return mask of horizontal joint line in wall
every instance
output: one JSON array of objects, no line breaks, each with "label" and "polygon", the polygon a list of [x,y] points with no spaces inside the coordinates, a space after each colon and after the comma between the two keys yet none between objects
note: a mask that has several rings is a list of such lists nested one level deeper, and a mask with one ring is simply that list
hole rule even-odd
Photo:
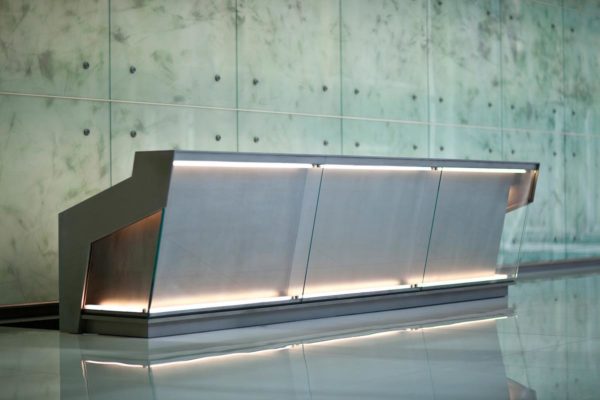
[{"label": "horizontal joint line in wall", "polygon": [[565,131],[559,131],[519,128],[502,128],[494,126],[459,124],[396,119],[368,117],[305,113],[289,111],[266,110],[209,106],[151,102],[125,100],[53,95],[25,93],[11,92],[6,92],[0,91],[0,95],[9,96],[16,96],[85,101],[118,104],[144,105],[208,110],[238,112],[270,114],[273,115],[286,115],[304,117],[325,118],[347,120],[382,122],[410,125],[414,125],[477,129],[492,131],[497,133],[506,132],[514,132],[569,135],[576,136],[597,136],[593,134],[580,133]]}]

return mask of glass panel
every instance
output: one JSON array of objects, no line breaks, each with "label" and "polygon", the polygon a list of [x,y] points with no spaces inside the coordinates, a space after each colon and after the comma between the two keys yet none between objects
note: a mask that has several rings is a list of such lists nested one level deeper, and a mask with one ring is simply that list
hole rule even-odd
[{"label": "glass panel", "polygon": [[500,73],[500,43],[499,0],[468,0],[451,2],[432,1],[431,30],[431,73],[429,81],[431,93],[431,121],[438,122],[493,126],[500,126]]},{"label": "glass panel", "polygon": [[239,112],[239,151],[246,152],[287,153],[322,154],[341,154],[340,118],[313,117],[279,114],[244,112]]},{"label": "glass panel", "polygon": [[566,162],[565,167],[566,221],[567,257],[573,258],[596,257],[600,256],[600,177],[598,173],[600,166],[600,139],[595,137],[573,136],[566,136],[565,158]]},{"label": "glass panel", "polygon": [[131,176],[135,151],[147,150],[167,150],[171,149],[188,150],[202,150],[235,151],[237,146],[235,112],[231,111],[208,110],[195,108],[144,105],[140,104],[113,104],[112,109],[112,182],[116,183]]},{"label": "glass panel", "polygon": [[179,0],[175,2],[166,0],[139,1],[135,0],[120,0],[111,2],[111,85],[113,98],[142,101],[235,107],[236,101],[235,1],[193,0]]},{"label": "glass panel", "polygon": [[108,18],[108,1],[50,1],[22,0],[20,1],[1,1],[0,7],[0,91],[100,98],[108,98],[108,36],[106,30]]},{"label": "glass panel", "polygon": [[307,0],[300,2],[292,0],[238,0],[238,80],[239,106],[242,108],[340,115],[340,73],[339,0]]},{"label": "glass panel", "polygon": [[430,153],[431,157],[436,158],[466,159],[479,160],[498,160],[502,158],[502,136],[499,130],[491,129],[461,127],[431,126],[431,148]]},{"label": "glass panel", "polygon": [[540,172],[535,194],[535,200],[529,207],[521,254],[521,262],[534,262],[561,259],[565,257],[565,233],[564,150],[564,137],[560,135],[554,135],[538,133],[514,132],[505,132],[504,137],[504,159],[512,161],[540,162]]},{"label": "glass panel", "polygon": [[105,103],[12,96],[0,96],[0,255],[0,284],[12,283],[19,288],[0,292],[0,304],[58,300],[58,213],[93,195],[109,186],[109,164],[108,107]]},{"label": "glass panel", "polygon": [[341,2],[342,22],[342,98],[344,115],[402,119],[423,121],[427,118],[427,1],[402,0],[398,1],[382,0],[367,1],[361,0],[346,0]]},{"label": "glass panel", "polygon": [[509,190],[508,203],[503,225],[497,262],[499,270],[511,277],[516,277],[520,261],[520,255],[527,219],[528,211],[531,206],[527,205],[530,197],[530,190],[533,179],[537,179],[537,176],[532,173],[521,175],[517,175],[513,181]]},{"label": "glass panel", "polygon": [[597,79],[600,68],[600,58],[598,54],[598,43],[600,43],[600,7],[596,11],[583,14],[572,10],[565,10],[565,93],[566,108],[565,113],[565,130],[569,132],[600,134],[600,80]]},{"label": "glass panel", "polygon": [[416,157],[425,158],[428,154],[428,125],[393,123],[395,122],[385,122],[351,119],[353,120],[343,120],[343,155],[379,156],[400,157]]},{"label": "glass panel", "polygon": [[502,18],[503,26],[502,51],[503,59],[503,126],[513,128],[523,128],[539,130],[562,130],[563,122],[563,101],[562,97],[563,85],[563,77],[562,14],[561,8],[540,2],[525,0],[508,0],[503,2]]}]

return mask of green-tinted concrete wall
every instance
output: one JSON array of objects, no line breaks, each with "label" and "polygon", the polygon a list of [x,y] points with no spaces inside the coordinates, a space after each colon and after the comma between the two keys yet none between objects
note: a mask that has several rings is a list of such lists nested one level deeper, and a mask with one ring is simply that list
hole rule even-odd
[{"label": "green-tinted concrete wall", "polygon": [[600,256],[600,111],[600,4],[596,1],[558,0],[169,0],[0,0],[0,304],[55,300],[57,296],[57,213],[130,175],[134,150],[169,149],[345,154],[538,161],[542,163],[536,201],[530,208],[522,252],[524,262]]}]

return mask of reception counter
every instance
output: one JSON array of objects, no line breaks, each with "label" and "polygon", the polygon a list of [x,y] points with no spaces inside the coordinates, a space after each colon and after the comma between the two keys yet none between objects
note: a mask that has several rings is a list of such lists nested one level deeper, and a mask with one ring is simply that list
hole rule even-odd
[{"label": "reception counter", "polygon": [[528,204],[533,201],[539,165],[535,163],[515,163],[449,160],[163,151],[136,153],[132,177],[60,214],[60,328],[64,331],[151,337],[261,324],[505,296],[507,284],[517,276],[519,250]]}]

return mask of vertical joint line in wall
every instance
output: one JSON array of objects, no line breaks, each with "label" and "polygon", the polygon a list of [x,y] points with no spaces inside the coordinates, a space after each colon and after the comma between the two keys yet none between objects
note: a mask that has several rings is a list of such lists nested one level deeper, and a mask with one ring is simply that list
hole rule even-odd
[{"label": "vertical joint line in wall", "polygon": [[504,148],[504,141],[505,137],[504,128],[504,104],[505,100],[504,95],[504,77],[503,64],[504,56],[503,52],[504,40],[503,8],[504,2],[498,2],[499,7],[498,14],[498,18],[500,41],[499,52],[500,60],[499,58],[500,78],[500,119],[499,123],[500,127],[501,149],[501,155],[504,160],[506,158]]},{"label": "vertical joint line in wall", "polygon": [[344,124],[343,93],[343,53],[342,49],[343,33],[342,24],[343,26],[342,13],[342,0],[339,0],[338,5],[339,34],[339,63],[340,67],[339,74],[339,80],[340,92],[339,99],[340,121],[340,152],[343,156],[344,152],[344,134],[343,130]]},{"label": "vertical joint line in wall", "polygon": [[431,45],[431,0],[427,1],[426,18],[426,23],[425,27],[426,31],[426,52],[427,74],[426,86],[427,97],[426,95],[427,103],[427,110],[428,144],[427,148],[428,150],[428,155],[430,158],[432,154],[431,125],[431,86],[430,82],[431,76],[431,55],[430,57]]},{"label": "vertical joint line in wall", "polygon": [[429,239],[427,245],[426,255],[423,272],[422,281],[420,282],[424,283],[427,268],[428,258],[430,250],[431,243],[433,230],[435,222],[435,217],[437,209],[437,205],[439,197],[439,192],[443,173],[440,169],[438,184],[434,206],[431,223],[429,235]]},{"label": "vertical joint line in wall", "polygon": [[111,44],[112,40],[111,35],[112,29],[111,22],[111,17],[112,7],[111,0],[108,0],[108,68],[108,112],[108,120],[109,158],[109,169],[109,186],[112,186],[113,182],[112,169],[112,71],[112,51]]},{"label": "vertical joint line in wall", "polygon": [[[562,134],[563,164],[562,170],[563,178],[563,192],[564,196],[563,200],[566,205],[567,184],[566,170],[567,168],[567,137],[566,133],[567,99],[566,65],[565,40],[565,7],[563,3],[561,10],[561,23],[562,27],[561,34],[562,35],[561,42],[562,61],[561,66],[562,96],[562,122],[560,130]],[[563,207],[563,243],[564,245],[563,258],[567,259],[568,255],[567,246],[568,238],[573,236],[567,232],[567,206]]]},{"label": "vertical joint line in wall", "polygon": [[315,208],[311,233],[309,244],[309,247],[307,259],[305,271],[305,275],[302,289],[302,293],[301,298],[303,298],[305,290],[308,271],[309,266],[310,262],[310,257],[312,250],[312,244],[314,236],[315,227],[319,204],[320,195],[323,177],[324,170],[321,168],[321,172]]},{"label": "vertical joint line in wall", "polygon": [[235,3],[235,16],[234,14],[235,22],[235,61],[236,91],[236,151],[239,152],[239,139],[240,141],[239,132],[239,71],[239,65],[238,42],[238,25],[239,17],[238,0],[236,0]]}]

